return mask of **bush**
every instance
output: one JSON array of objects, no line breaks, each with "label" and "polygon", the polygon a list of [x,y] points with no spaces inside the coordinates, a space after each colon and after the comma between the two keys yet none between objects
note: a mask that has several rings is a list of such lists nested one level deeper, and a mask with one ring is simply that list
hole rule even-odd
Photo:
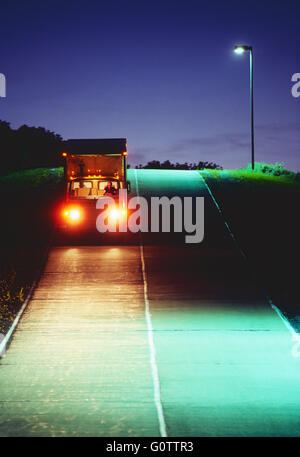
[{"label": "bush", "polygon": [[[256,162],[255,165],[255,172],[259,172],[263,173],[267,175],[277,176],[281,176],[295,180],[299,181],[299,177],[300,173],[294,172],[283,167],[283,162],[276,162],[273,166],[272,164],[260,163]],[[243,171],[252,171],[252,167],[250,163],[247,166],[241,169]]]}]

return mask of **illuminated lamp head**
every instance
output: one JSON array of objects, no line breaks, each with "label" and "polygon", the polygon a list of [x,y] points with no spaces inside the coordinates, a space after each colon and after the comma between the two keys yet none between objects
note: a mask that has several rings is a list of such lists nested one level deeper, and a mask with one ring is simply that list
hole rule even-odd
[{"label": "illuminated lamp head", "polygon": [[242,45],[238,45],[234,47],[234,52],[237,54],[242,54],[246,51],[252,51],[252,46]]}]

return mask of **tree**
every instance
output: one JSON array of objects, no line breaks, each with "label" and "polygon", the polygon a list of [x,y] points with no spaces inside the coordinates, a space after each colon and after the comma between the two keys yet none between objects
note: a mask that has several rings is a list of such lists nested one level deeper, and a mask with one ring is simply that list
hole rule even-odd
[{"label": "tree", "polygon": [[172,163],[168,160],[161,162],[157,160],[153,160],[144,165],[144,166],[140,164],[134,168],[139,169],[165,169],[198,170],[207,168],[210,169],[219,169],[219,170],[223,169],[221,166],[216,164],[212,162],[206,162],[200,161],[196,164],[197,163],[186,163],[188,162],[182,163],[177,162],[174,164]]},{"label": "tree", "polygon": [[0,140],[2,156],[2,164],[0,173],[3,175],[15,170],[44,167],[56,167],[61,165],[61,159],[60,155],[62,140],[61,136],[42,127],[31,127],[24,125],[15,130],[11,128],[8,122],[0,120]]}]

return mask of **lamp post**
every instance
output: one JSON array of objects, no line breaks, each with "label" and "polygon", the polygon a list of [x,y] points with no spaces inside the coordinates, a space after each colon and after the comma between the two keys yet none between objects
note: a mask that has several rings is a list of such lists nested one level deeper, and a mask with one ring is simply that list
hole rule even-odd
[{"label": "lamp post", "polygon": [[242,54],[246,51],[249,51],[250,57],[250,101],[251,121],[251,157],[252,169],[253,171],[255,166],[254,163],[254,123],[253,102],[253,50],[252,46],[238,45],[240,46],[235,46],[234,51],[234,52],[238,54]]}]

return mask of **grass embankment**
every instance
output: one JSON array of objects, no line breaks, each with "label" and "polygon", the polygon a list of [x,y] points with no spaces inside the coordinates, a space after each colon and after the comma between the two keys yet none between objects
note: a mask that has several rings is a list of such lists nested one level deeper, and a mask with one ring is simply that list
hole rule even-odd
[{"label": "grass embankment", "polygon": [[300,187],[299,174],[288,172],[280,174],[280,167],[269,167],[265,173],[258,170],[263,170],[263,165],[256,164],[257,171],[253,171],[249,168],[238,170],[207,170],[202,173],[213,194],[216,199],[240,246],[246,254],[256,274],[276,305],[288,316],[296,328],[300,329],[299,256],[300,252],[299,235],[300,231],[299,212]]},{"label": "grass embankment", "polygon": [[55,169],[38,169],[12,173],[6,176],[0,177],[1,213],[0,264],[0,333],[6,333],[26,296],[32,282],[48,241],[53,223],[52,215],[54,207],[63,189],[63,168]]}]

